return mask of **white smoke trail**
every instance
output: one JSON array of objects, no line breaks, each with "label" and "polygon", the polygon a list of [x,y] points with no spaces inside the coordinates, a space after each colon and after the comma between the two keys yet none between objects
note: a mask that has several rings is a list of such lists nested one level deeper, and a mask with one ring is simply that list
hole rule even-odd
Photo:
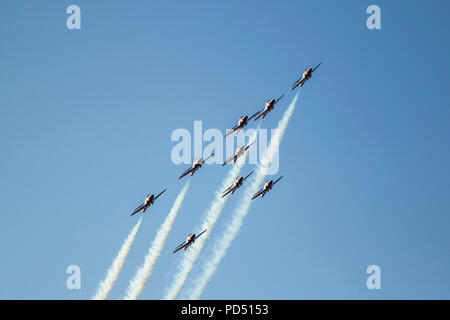
[{"label": "white smoke trail", "polygon": [[[229,197],[222,197],[223,190],[233,184],[239,175],[247,157],[249,150],[247,150],[236,163],[228,173],[220,188],[216,192],[215,197],[208,210],[203,218],[201,230],[207,229],[204,235],[196,240],[194,244],[189,250],[185,252],[179,266],[179,271],[175,276],[171,286],[166,291],[165,300],[172,300],[176,298],[200,254],[204,246],[205,242],[208,238],[210,233],[214,227],[223,209],[226,202]],[[258,129],[257,129],[252,136],[249,141],[255,141]]]},{"label": "white smoke trail", "polygon": [[189,186],[189,180],[180,192],[175,201],[168,215],[160,227],[150,247],[142,265],[137,271],[135,277],[130,281],[125,298],[125,300],[136,300],[143,290],[146,282],[152,272],[154,266],[164,247],[165,242],[171,230],[176,217],[181,206]]},{"label": "white smoke trail", "polygon": [[119,252],[113,261],[112,265],[110,267],[107,272],[105,279],[100,283],[96,293],[92,298],[94,300],[102,300],[106,299],[117,279],[119,275],[124,264],[128,254],[134,241],[138,231],[141,224],[142,219],[141,217],[125,240]]},{"label": "white smoke trail", "polygon": [[217,269],[222,259],[225,255],[230,245],[237,235],[250,208],[252,201],[251,199],[254,194],[259,191],[271,162],[278,151],[282,139],[290,119],[293,113],[298,97],[298,92],[285,112],[282,119],[279,123],[275,134],[271,139],[269,146],[260,163],[257,169],[256,174],[251,184],[246,190],[241,205],[237,207],[232,217],[232,220],[224,232],[222,236],[217,242],[214,247],[212,257],[208,258],[198,279],[194,281],[194,287],[190,292],[190,299],[198,299],[201,295],[204,289]]}]

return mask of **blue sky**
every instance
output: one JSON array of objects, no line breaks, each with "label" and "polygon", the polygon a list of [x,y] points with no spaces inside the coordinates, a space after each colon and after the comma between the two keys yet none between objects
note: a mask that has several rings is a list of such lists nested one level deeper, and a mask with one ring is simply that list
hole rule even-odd
[{"label": "blue sky", "polygon": [[[280,149],[280,171],[285,177],[266,198],[256,200],[239,234],[201,298],[210,299],[450,299],[449,210],[449,142],[449,27],[446,21],[450,6],[447,1],[276,1],[132,1],[2,1],[0,5],[0,207],[2,219],[0,225],[0,299],[89,299],[137,218],[128,216],[147,194],[169,189],[146,215],[123,270],[109,298],[120,299],[184,182],[176,180],[185,167],[172,164],[170,134],[179,127],[193,131],[193,120],[203,120],[203,128],[231,128],[241,115],[259,110],[267,99],[286,93],[286,97],[261,124],[261,128],[274,129],[293,96],[289,87],[306,67],[324,62],[313,78],[303,89]],[[160,299],[175,273],[178,257],[170,251],[195,229],[227,171],[218,165],[205,167],[195,175],[166,246],[140,298]],[[206,257],[212,243],[221,234],[240,199],[238,192],[229,200],[199,262]],[[81,6],[82,30],[66,29],[66,8],[73,3]],[[371,4],[380,5],[382,30],[371,31],[366,28],[366,8]],[[66,289],[66,267],[73,264],[81,266],[82,290]],[[373,264],[381,266],[381,290],[366,289],[366,267]]]}]

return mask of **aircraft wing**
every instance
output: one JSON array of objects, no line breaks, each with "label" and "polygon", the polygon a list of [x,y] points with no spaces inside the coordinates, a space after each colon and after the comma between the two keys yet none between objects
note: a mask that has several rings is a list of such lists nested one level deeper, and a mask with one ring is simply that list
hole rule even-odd
[{"label": "aircraft wing", "polygon": [[282,176],[276,180],[272,185],[272,186],[276,184],[277,182],[283,178],[283,176]]},{"label": "aircraft wing", "polygon": [[236,125],[227,132],[225,136],[226,137],[230,134],[236,131],[240,126],[238,123],[237,125]]},{"label": "aircraft wing", "polygon": [[249,121],[253,118],[261,113],[261,111],[258,111],[250,117],[248,118],[248,122]]},{"label": "aircraft wing", "polygon": [[300,85],[300,84],[303,80],[302,78],[304,77],[301,77],[297,79],[292,85],[292,90],[296,88],[296,87]]},{"label": "aircraft wing", "polygon": [[256,141],[253,141],[253,142],[246,147],[245,146],[245,151],[249,149]]},{"label": "aircraft wing", "polygon": [[227,160],[226,158],[226,161],[221,165],[224,166],[234,159],[234,156],[236,155],[234,155],[230,156]]},{"label": "aircraft wing", "polygon": [[293,90],[298,87],[298,86],[304,82],[304,79],[303,81],[300,77],[299,80],[296,81],[292,86],[291,90]]},{"label": "aircraft wing", "polygon": [[182,249],[184,249],[187,245],[188,247],[188,243],[185,242],[181,244],[173,251],[172,255],[173,254],[177,252]]},{"label": "aircraft wing", "polygon": [[203,231],[195,237],[195,240],[201,236],[201,235],[207,231],[207,229],[206,229]]},{"label": "aircraft wing", "polygon": [[182,174],[179,178],[180,179],[192,172],[192,171],[196,169],[193,167],[192,167],[190,168],[184,172]]},{"label": "aircraft wing", "polygon": [[252,198],[251,200],[253,200],[259,196],[264,192],[264,189],[262,189],[256,193]]},{"label": "aircraft wing", "polygon": [[226,137],[230,134],[234,132],[236,130],[237,126],[234,127],[229,131],[225,134],[225,138]]},{"label": "aircraft wing", "polygon": [[256,121],[260,118],[268,113],[268,110],[264,110],[264,111],[259,112],[258,116],[253,120]]},{"label": "aircraft wing", "polygon": [[143,209],[147,206],[149,205],[142,204],[134,210],[131,214],[130,216],[133,216],[134,215]]},{"label": "aircraft wing", "polygon": [[251,171],[243,180],[244,181],[255,171]]},{"label": "aircraft wing", "polygon": [[313,73],[322,63],[321,61],[312,71],[311,73]]},{"label": "aircraft wing", "polygon": [[281,96],[276,100],[274,104],[278,103],[284,96],[284,94]]},{"label": "aircraft wing", "polygon": [[301,82],[302,78],[303,77],[301,77],[297,79],[292,85],[293,89],[294,88]]},{"label": "aircraft wing", "polygon": [[164,189],[162,192],[157,195],[154,199],[155,200],[167,190],[168,189]]},{"label": "aircraft wing", "polygon": [[229,194],[231,192],[237,188],[234,186],[233,186],[229,187],[229,188],[225,190],[225,192],[222,196],[222,198]]},{"label": "aircraft wing", "polygon": [[203,160],[202,164],[206,162],[208,160],[215,155],[215,152],[212,153],[212,154]]}]

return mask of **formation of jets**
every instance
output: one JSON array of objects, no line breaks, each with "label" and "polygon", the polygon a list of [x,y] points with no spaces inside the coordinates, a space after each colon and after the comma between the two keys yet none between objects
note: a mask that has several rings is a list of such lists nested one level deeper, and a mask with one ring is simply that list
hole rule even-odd
[{"label": "formation of jets", "polygon": [[[230,130],[226,133],[225,137],[233,133],[236,134],[242,129],[248,125],[250,120],[255,119],[253,120],[263,119],[274,109],[276,104],[284,97],[283,93],[279,98],[270,100],[266,102],[265,106],[262,110],[258,111],[251,116],[246,115],[240,117],[237,124]],[[315,68],[306,68],[301,77],[293,83],[291,90],[294,90],[299,87],[302,88],[307,81],[311,79],[312,75],[319,67],[323,63],[319,63]],[[191,167],[182,173],[179,178],[180,179],[188,175],[193,176],[196,171],[200,169],[207,160],[214,156],[214,152],[205,159],[201,158],[196,159]],[[142,204],[131,213],[131,217],[142,210],[143,214],[154,202],[157,198],[163,194],[167,189],[165,189],[156,196],[153,194],[147,196]],[[233,184],[223,191],[222,198],[233,193],[242,186],[244,182],[253,172],[252,170],[248,175],[244,177],[242,176],[238,177]],[[206,229],[197,235],[194,233],[188,235],[185,241],[176,247],[173,253],[175,253],[182,249],[186,250],[190,246],[194,244],[196,239],[206,232]],[[222,165],[223,166],[232,162],[234,163],[257,141],[254,141],[246,146],[242,145],[237,148],[233,156],[229,157]],[[251,201],[259,197],[263,198],[283,176],[280,176],[279,179],[266,181],[262,189],[255,193],[251,199]]]}]

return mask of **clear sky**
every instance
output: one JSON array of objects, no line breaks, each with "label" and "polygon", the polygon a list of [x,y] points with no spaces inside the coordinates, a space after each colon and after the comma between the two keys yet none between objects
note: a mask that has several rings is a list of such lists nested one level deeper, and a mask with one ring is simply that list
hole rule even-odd
[{"label": "clear sky", "polygon": [[[0,263],[0,299],[89,299],[138,217],[128,216],[147,194],[169,189],[144,216],[143,223],[110,299],[120,299],[183,184],[177,178],[187,165],[173,165],[170,155],[175,143],[169,140],[174,129],[185,128],[192,132],[194,119],[203,121],[203,129],[216,128],[223,130],[234,126],[239,116],[261,109],[267,99],[286,93],[285,97],[261,124],[261,128],[274,128],[293,97],[289,87],[305,68],[324,62],[303,89],[280,149],[280,173],[285,177],[265,198],[255,200],[240,232],[201,298],[210,299],[450,299],[450,179],[449,42],[449,1],[235,1],[99,1],[75,0],[33,1],[0,1]],[[161,299],[174,274],[181,255],[172,255],[171,250],[196,228],[228,170],[216,165],[204,167],[195,175],[166,246],[140,298]],[[203,261],[240,199],[238,192],[230,198],[198,262]],[[66,289],[66,269],[70,264],[81,267],[82,290]],[[73,3],[81,7],[81,30],[66,29],[66,8]],[[366,289],[366,267],[377,264],[381,269],[381,290]],[[366,8],[372,3],[381,7],[381,30],[368,30]]]}]

